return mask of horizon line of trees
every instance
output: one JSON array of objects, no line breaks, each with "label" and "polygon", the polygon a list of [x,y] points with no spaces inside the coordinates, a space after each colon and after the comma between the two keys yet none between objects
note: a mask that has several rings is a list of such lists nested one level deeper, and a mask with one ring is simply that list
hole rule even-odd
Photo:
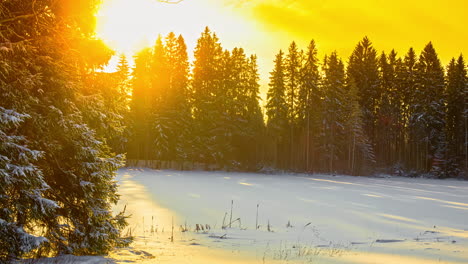
[{"label": "horizon line of trees", "polygon": [[247,56],[242,48],[235,48],[231,51],[223,49],[217,36],[207,26],[196,44],[192,68],[188,60],[187,50],[183,37],[170,33],[165,39],[159,37],[155,45],[142,51],[135,56],[135,67],[130,71],[125,57],[121,57],[119,68],[129,80],[129,89],[133,91],[130,104],[129,123],[128,158],[141,160],[190,161],[216,165],[220,168],[239,170],[256,170],[266,167],[292,171],[338,173],[357,175],[380,171],[395,172],[431,173],[439,177],[454,177],[467,170],[467,118],[466,96],[468,83],[466,65],[462,55],[451,60],[448,66],[444,69],[431,42],[427,44],[418,57],[412,47],[403,58],[394,51],[378,53],[368,38],[364,37],[357,45],[346,63],[334,51],[322,60],[318,59],[315,41],[311,41],[306,50],[302,50],[293,41],[285,53],[281,49],[275,58],[263,115],[259,94],[259,77],[255,55]]}]

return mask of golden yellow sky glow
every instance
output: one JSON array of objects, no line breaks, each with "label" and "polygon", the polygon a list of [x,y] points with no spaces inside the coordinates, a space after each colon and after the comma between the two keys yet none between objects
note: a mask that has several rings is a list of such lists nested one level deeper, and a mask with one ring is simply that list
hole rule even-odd
[{"label": "golden yellow sky glow", "polygon": [[200,34],[205,26],[209,26],[219,36],[224,47],[230,49],[236,46],[243,47],[247,53],[258,54],[260,71],[263,85],[268,82],[268,74],[272,67],[272,60],[279,49],[286,49],[290,42],[294,40],[304,48],[311,39],[315,39],[318,44],[320,58],[335,50],[346,60],[357,43],[365,34],[369,37],[378,51],[388,51],[394,48],[400,55],[404,55],[410,46],[419,53],[427,42],[432,41],[444,65],[448,63],[449,59],[460,54],[468,54],[468,1],[460,0],[430,1],[416,0],[412,1],[402,0],[281,0],[187,0],[175,5],[161,3],[156,0],[104,0],[98,15],[97,35],[119,52],[131,53],[144,46],[153,44],[158,34],[166,34],[171,31],[184,36],[191,54]]}]

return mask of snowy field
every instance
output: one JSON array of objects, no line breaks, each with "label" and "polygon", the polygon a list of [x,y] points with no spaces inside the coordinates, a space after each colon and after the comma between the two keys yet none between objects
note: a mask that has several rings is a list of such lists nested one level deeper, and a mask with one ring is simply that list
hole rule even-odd
[{"label": "snowy field", "polygon": [[[468,181],[397,178],[379,178],[293,174],[272,175],[249,173],[164,171],[128,168],[119,171],[121,201],[116,210],[122,209],[126,205],[127,212],[132,214],[129,227],[126,231],[135,236],[135,241],[130,248],[121,249],[104,258],[73,258],[55,263],[183,263],[198,264],[221,263],[395,263],[403,264],[424,263],[468,263]],[[231,217],[231,202],[233,202],[231,228],[228,227]]]},{"label": "snowy field", "polygon": [[[136,240],[132,248],[118,251],[112,256],[117,262],[132,260],[151,263],[156,259],[161,263],[379,263],[468,263],[468,181],[395,178],[385,178],[292,174],[271,175],[250,173],[163,171],[131,168],[119,170],[121,202],[133,216],[130,222],[130,229]],[[232,225],[224,229],[230,223],[232,202]],[[197,224],[205,229],[196,231]],[[173,243],[170,242],[174,225]],[[259,226],[256,230],[256,220]]]}]

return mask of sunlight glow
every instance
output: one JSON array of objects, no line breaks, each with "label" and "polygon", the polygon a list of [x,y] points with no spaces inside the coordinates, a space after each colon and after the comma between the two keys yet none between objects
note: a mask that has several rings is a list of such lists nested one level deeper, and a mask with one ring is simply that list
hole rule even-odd
[{"label": "sunlight glow", "polygon": [[197,0],[183,1],[177,4],[169,4],[154,0],[104,0],[97,14],[97,25],[96,32],[98,37],[103,39],[110,47],[118,52],[129,53],[133,53],[144,47],[153,45],[159,34],[164,36],[173,31],[176,35],[183,34],[190,52],[195,47],[196,41],[206,26],[219,35],[223,44],[227,43],[227,48],[231,48],[229,43],[239,46],[243,43],[234,43],[238,40],[245,40],[250,28],[242,18],[227,10],[223,10],[222,5],[218,5],[208,0]]},{"label": "sunlight glow", "polygon": [[158,7],[154,2],[146,0],[135,0],[131,1],[121,0],[113,0],[109,1],[105,1],[98,12],[97,35],[105,41],[110,47],[119,51],[129,51],[142,46],[152,39],[148,38],[158,30],[156,27],[160,19],[158,15]]},{"label": "sunlight glow", "polygon": [[302,48],[306,47],[311,39],[315,39],[318,46],[319,58],[336,50],[346,61],[358,41],[366,35],[370,38],[378,52],[395,49],[402,57],[411,46],[419,53],[426,43],[432,40],[445,66],[451,57],[468,53],[466,42],[468,36],[465,32],[467,1],[457,0],[449,0],[450,4],[443,2],[425,5],[422,0],[411,2],[401,0],[391,1],[372,1],[368,0],[352,1],[339,0],[319,1],[298,0],[294,1],[270,0],[185,0],[177,4],[169,4],[156,0],[103,0],[101,7],[97,14],[97,36],[103,39],[107,45],[119,53],[125,53],[130,57],[141,48],[153,45],[158,34],[165,35],[171,31],[177,35],[182,34],[187,44],[189,56],[192,56],[196,41],[205,27],[209,26],[211,30],[217,34],[224,48],[243,47],[247,54],[257,54],[262,88],[262,96],[265,97],[268,82],[273,60],[279,49],[285,50],[293,39]]}]

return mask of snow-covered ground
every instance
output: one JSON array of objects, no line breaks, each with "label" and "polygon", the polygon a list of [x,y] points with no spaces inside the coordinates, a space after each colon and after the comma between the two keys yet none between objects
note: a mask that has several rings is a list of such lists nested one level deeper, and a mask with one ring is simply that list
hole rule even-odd
[{"label": "snow-covered ground", "polygon": [[[128,248],[119,249],[104,257],[82,257],[64,256],[60,258],[36,260],[31,263],[82,263],[93,264],[116,263],[177,263],[198,264],[225,263],[229,264],[280,263],[345,263],[349,264],[394,263],[403,264],[468,263],[468,181],[403,178],[378,178],[322,175],[287,174],[273,175],[249,173],[164,171],[134,168],[119,170],[118,177],[120,188],[121,200],[115,210],[119,211],[125,206],[128,213],[132,214],[127,232],[135,237],[135,242]],[[232,206],[232,227],[222,228],[223,224],[227,227],[231,219],[231,202]],[[197,224],[205,229],[196,231]]]},{"label": "snow-covered ground", "polygon": [[[121,201],[116,211],[127,204],[127,212],[131,213],[129,232],[136,237],[132,248],[118,250],[108,257],[119,263],[134,261],[141,263],[202,263],[424,263],[468,263],[468,181],[405,178],[377,178],[321,175],[288,174],[274,175],[248,173],[163,171],[146,169],[128,168],[119,171]],[[230,223],[232,202],[232,227],[222,228]],[[196,231],[196,224],[205,229]],[[258,229],[256,229],[258,204]],[[172,234],[172,226],[174,243],[170,241]],[[186,226],[189,231],[183,232]]]}]

